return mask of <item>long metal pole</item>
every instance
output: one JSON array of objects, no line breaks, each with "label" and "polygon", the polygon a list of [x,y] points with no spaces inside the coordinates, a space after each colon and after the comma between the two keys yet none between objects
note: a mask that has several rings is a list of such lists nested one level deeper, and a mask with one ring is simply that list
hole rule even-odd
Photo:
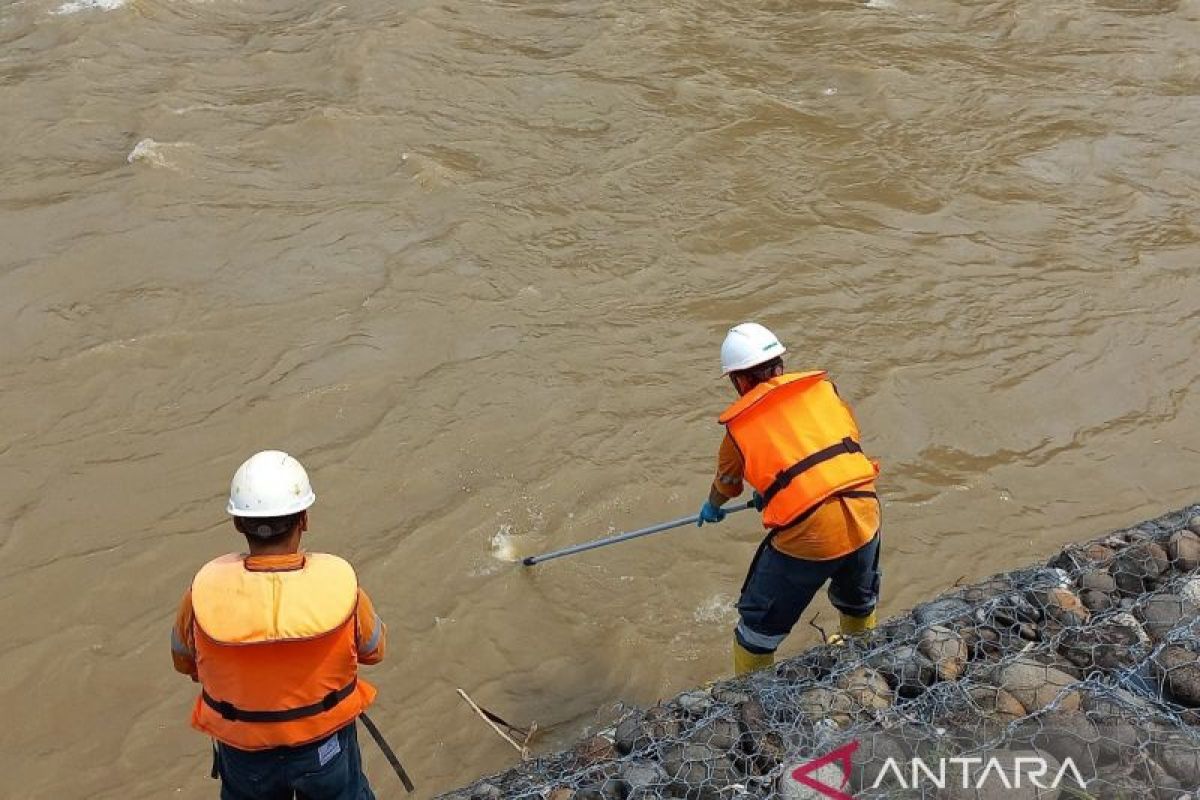
[{"label": "long metal pole", "polygon": [[[564,548],[539,555],[526,557],[521,563],[526,566],[532,566],[549,560],[592,550],[610,545],[696,523],[699,518],[697,514],[644,528]],[[733,513],[753,507],[753,502],[749,501],[744,504],[740,504],[725,509],[727,513]]]}]

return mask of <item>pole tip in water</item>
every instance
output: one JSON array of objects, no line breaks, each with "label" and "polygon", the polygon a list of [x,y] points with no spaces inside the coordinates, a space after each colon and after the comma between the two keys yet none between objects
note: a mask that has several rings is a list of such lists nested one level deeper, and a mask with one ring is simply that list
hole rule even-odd
[{"label": "pole tip in water", "polygon": [[523,559],[521,563],[525,566],[532,566],[537,563],[534,557],[530,556]]}]

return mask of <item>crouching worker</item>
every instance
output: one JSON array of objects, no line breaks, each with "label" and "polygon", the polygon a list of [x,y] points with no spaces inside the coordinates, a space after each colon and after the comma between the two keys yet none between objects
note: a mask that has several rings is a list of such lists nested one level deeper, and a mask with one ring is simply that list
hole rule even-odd
[{"label": "crouching worker", "polygon": [[727,431],[719,450],[717,475],[700,515],[699,524],[723,520],[722,504],[742,493],[744,481],[752,485],[767,533],[751,564],[737,604],[740,618],[735,632],[734,671],[741,674],[773,665],[775,652],[821,587],[828,581],[830,602],[839,611],[842,634],[860,633],[874,627],[879,588],[880,510],[874,484],[879,467],[862,453],[857,423],[823,371],[784,374],[781,356],[786,350],[768,329],[755,323],[743,323],[730,330],[721,348],[722,367],[740,397],[719,416]]},{"label": "crouching worker", "polygon": [[354,721],[375,698],[376,690],[358,675],[358,664],[375,664],[383,659],[386,630],[359,584],[352,566],[337,556],[301,551],[300,544],[315,497],[305,470],[296,459],[280,451],[263,451],[244,462],[233,477],[227,511],[246,540],[249,553],[223,555],[201,568],[183,599],[172,634],[174,667],[202,685],[191,714],[191,726],[214,738],[214,777],[220,776],[222,800],[290,800],[294,795],[309,800],[374,800],[362,768]]}]

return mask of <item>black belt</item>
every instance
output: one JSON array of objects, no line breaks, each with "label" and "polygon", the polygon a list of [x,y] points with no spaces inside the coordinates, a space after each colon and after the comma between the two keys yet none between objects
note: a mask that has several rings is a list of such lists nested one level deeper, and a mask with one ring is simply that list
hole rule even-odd
[{"label": "black belt", "polygon": [[321,714],[334,708],[354,692],[357,685],[357,676],[350,683],[340,689],[330,692],[321,700],[316,703],[300,707],[282,710],[258,711],[241,709],[226,701],[218,701],[202,690],[202,700],[225,719],[230,721],[260,723],[287,722]]},{"label": "black belt", "polygon": [[774,496],[785,488],[797,477],[804,472],[826,461],[841,455],[863,452],[859,443],[847,436],[839,442],[816,452],[804,458],[790,467],[777,473],[772,483],[762,494],[764,506],[768,505]]}]

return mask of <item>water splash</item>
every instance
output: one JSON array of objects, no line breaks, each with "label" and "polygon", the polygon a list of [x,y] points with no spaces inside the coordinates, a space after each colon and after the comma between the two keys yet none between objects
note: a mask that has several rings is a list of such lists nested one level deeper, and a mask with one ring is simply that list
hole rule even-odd
[{"label": "water splash", "polygon": [[[127,157],[127,162],[131,164],[142,162],[159,167],[171,167],[164,154],[164,145],[151,138],[144,138],[137,143]],[[101,2],[109,2],[113,0],[94,0]]]},{"label": "water splash", "polygon": [[502,524],[491,540],[491,549],[493,557],[499,560],[507,562],[517,562],[520,558],[517,551],[511,524]]},{"label": "water splash", "polygon": [[734,598],[730,595],[718,593],[713,595],[702,602],[694,611],[694,620],[699,623],[715,623],[730,622],[737,618],[734,602]]}]

